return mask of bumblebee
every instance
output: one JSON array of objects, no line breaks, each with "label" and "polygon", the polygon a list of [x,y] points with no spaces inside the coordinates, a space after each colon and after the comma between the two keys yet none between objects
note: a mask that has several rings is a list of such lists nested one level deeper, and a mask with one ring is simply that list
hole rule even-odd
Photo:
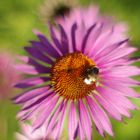
[{"label": "bumblebee", "polygon": [[99,75],[99,68],[95,67],[97,66],[92,66],[88,68],[87,68],[84,73],[85,77],[84,82],[89,85],[95,83],[97,87],[99,83],[98,81]]}]

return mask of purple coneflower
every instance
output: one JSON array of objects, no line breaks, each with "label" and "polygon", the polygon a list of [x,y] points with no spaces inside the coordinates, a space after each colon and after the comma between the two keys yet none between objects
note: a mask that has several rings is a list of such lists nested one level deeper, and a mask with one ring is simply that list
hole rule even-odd
[{"label": "purple coneflower", "polygon": [[30,75],[30,77],[22,81],[16,86],[20,88],[26,89],[26,91],[14,98],[15,103],[23,105],[21,112],[17,115],[23,120],[31,119],[32,117],[36,117],[35,121],[32,124],[34,130],[38,129],[44,124],[46,128],[46,135],[49,135],[53,139],[59,139],[62,133],[65,119],[68,117],[68,135],[70,140],[74,140],[78,136],[81,140],[86,139],[90,140],[92,137],[92,128],[94,123],[101,136],[105,136],[105,131],[113,137],[112,127],[109,118],[109,116],[119,121],[122,121],[122,116],[131,117],[129,110],[133,110],[137,108],[129,101],[128,97],[136,98],[140,96],[131,88],[140,85],[140,82],[136,81],[132,77],[140,74],[140,68],[131,65],[136,60],[130,58],[130,55],[138,49],[130,46],[125,34],[126,29],[124,25],[120,23],[119,24],[115,24],[109,19],[105,17],[101,17],[98,13],[98,8],[89,7],[88,9],[78,9],[74,11],[67,17],[58,21],[59,30],[51,26],[50,25],[51,41],[50,41],[40,32],[35,32],[39,40],[40,41],[31,41],[31,46],[25,48],[30,57],[20,57],[24,64],[17,65],[18,70]]},{"label": "purple coneflower", "polygon": [[13,86],[17,81],[19,77],[17,74],[15,68],[14,70],[14,66],[12,56],[11,56],[7,53],[4,52],[0,52],[1,53],[0,56],[0,99],[3,99],[9,97],[11,92],[12,92]]},{"label": "purple coneflower", "polygon": [[45,127],[42,126],[42,127],[33,132],[32,129],[31,125],[23,123],[20,124],[20,125],[22,133],[15,132],[17,133],[15,134],[16,140],[49,140],[46,138],[45,131]]}]

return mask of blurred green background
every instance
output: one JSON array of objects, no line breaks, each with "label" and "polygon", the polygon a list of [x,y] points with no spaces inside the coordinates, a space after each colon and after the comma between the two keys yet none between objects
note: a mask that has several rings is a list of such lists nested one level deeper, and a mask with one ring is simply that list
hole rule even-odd
[{"label": "blurred green background", "polygon": [[[24,54],[22,47],[27,45],[28,40],[34,39],[35,37],[32,32],[32,29],[36,28],[42,31],[47,34],[47,29],[45,25],[41,21],[38,15],[38,8],[43,1],[44,0],[1,0],[0,5],[0,49],[6,49],[14,54]],[[83,5],[87,5],[90,3],[94,3],[99,5],[101,12],[105,13],[112,16],[116,17],[118,21],[125,21],[129,26],[129,34],[131,42],[134,46],[140,47],[140,1],[138,0],[94,0],[96,1],[90,0],[82,0],[79,2]],[[18,123],[15,117],[17,112],[20,108],[15,105],[13,105],[9,99],[4,101],[0,101],[0,140],[15,140],[14,135],[15,132],[18,131]],[[124,119],[124,123],[117,122],[112,120],[113,127],[115,134],[114,139],[108,136],[104,139],[110,140],[140,140],[140,110],[136,111],[132,111],[133,117],[130,119]],[[100,137],[94,129],[93,140],[102,140],[103,138]],[[140,100],[135,99],[133,102],[140,107]],[[140,92],[140,88],[136,89]],[[140,54],[140,52],[137,53]]]}]

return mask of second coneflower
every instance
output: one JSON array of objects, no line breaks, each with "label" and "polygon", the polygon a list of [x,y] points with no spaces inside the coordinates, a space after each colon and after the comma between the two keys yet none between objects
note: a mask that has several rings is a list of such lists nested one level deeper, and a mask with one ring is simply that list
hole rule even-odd
[{"label": "second coneflower", "polygon": [[10,97],[13,89],[13,85],[19,80],[19,75],[18,75],[16,70],[14,69],[14,65],[13,58],[10,54],[2,51],[0,51],[0,100],[2,100]]},{"label": "second coneflower", "polygon": [[41,17],[45,23],[49,23],[47,22],[54,24],[55,24],[56,20],[70,14],[70,13],[77,4],[78,2],[75,0],[51,0],[52,1],[46,0],[44,3],[40,8],[39,12]]},{"label": "second coneflower", "polygon": [[129,111],[137,108],[132,104],[127,97],[135,98],[140,96],[131,88],[140,85],[140,83],[131,77],[140,74],[140,68],[131,65],[136,60],[131,60],[130,55],[137,49],[130,46],[128,40],[124,34],[125,28],[122,24],[114,24],[105,18],[98,15],[97,9],[91,7],[88,9],[78,9],[74,11],[74,13],[64,20],[60,21],[59,27],[59,31],[50,26],[51,38],[53,39],[50,41],[42,34],[39,32],[35,32],[40,41],[31,41],[31,46],[25,48],[30,57],[21,57],[21,60],[26,63],[17,65],[18,70],[31,76],[17,84],[16,86],[23,89],[26,89],[26,91],[14,98],[15,103],[22,105],[22,109],[18,116],[23,120],[31,119],[32,117],[36,117],[35,121],[32,124],[34,131],[44,125],[46,126],[46,133],[52,140],[59,139],[62,133],[65,119],[68,110],[68,135],[70,140],[80,137],[81,140],[86,139],[90,140],[92,137],[92,131],[93,121],[100,135],[104,136],[106,132],[112,136],[113,136],[112,127],[109,119],[109,115],[120,122],[123,116],[130,117]]}]

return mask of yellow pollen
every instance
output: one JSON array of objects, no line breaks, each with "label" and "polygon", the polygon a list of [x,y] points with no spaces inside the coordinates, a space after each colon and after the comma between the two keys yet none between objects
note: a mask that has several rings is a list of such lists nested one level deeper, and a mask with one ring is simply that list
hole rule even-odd
[{"label": "yellow pollen", "polygon": [[95,89],[95,82],[94,82],[91,84],[86,84],[84,81],[85,77],[86,79],[85,70],[92,66],[95,66],[95,64],[91,59],[84,55],[80,52],[74,52],[76,53],[71,53],[61,57],[62,58],[58,59],[52,68],[51,79],[52,85],[54,89],[54,91],[64,98],[73,100],[82,98],[88,95],[91,91]]}]

